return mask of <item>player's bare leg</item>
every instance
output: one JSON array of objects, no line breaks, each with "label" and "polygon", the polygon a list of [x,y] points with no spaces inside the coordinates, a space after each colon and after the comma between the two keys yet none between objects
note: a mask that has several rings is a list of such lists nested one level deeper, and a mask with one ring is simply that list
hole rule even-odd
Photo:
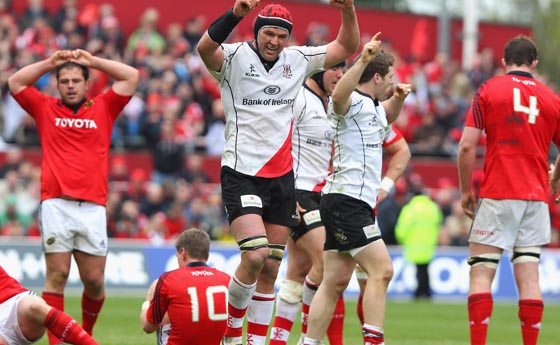
[{"label": "player's bare leg", "polygon": [[308,320],[308,331],[304,340],[304,344],[313,344],[323,339],[326,333],[337,302],[350,281],[355,265],[354,259],[348,253],[340,253],[333,251],[326,251],[324,254],[324,265],[325,269],[323,279],[311,304]]},{"label": "player's bare leg", "polygon": [[[468,302],[468,311],[469,319],[471,344],[479,344],[486,343],[487,332],[493,308],[493,300],[491,292],[491,285],[494,278],[498,265],[498,261],[502,254],[502,249],[482,244],[471,242],[469,246],[470,248],[470,256],[469,260],[471,264],[470,273],[470,282]],[[472,258],[477,258],[475,263]]]},{"label": "player's bare leg", "polygon": [[369,244],[355,255],[354,258],[360,265],[368,275],[364,292],[363,300],[364,322],[362,326],[362,332],[364,336],[364,343],[368,342],[371,344],[384,344],[384,335],[383,331],[386,306],[386,300],[387,288],[393,275],[393,269],[391,259],[385,244],[382,240],[378,240]]},{"label": "player's bare leg", "polygon": [[[72,252],[64,252],[60,253],[45,253],[46,273],[45,287],[42,294],[43,299],[45,300],[47,304],[59,310],[64,311],[64,291],[67,281],[71,265]],[[47,333],[49,341],[49,345],[59,344],[63,342],[55,336],[52,332],[48,331]]]},{"label": "player's bare leg", "polygon": [[79,324],[68,315],[61,311],[51,307],[44,300],[37,296],[30,295],[22,298],[18,304],[18,321],[23,334],[28,340],[37,341],[42,337],[46,329],[50,330],[56,336],[61,338],[65,342],[78,345],[99,345],[96,341],[82,329]]},{"label": "player's bare leg", "polygon": [[105,300],[104,279],[104,275],[106,263],[106,256],[96,256],[74,250],[74,258],[77,264],[81,280],[84,286],[84,290],[82,296],[82,326],[89,335],[93,334],[93,328],[96,322]]},{"label": "player's bare leg", "polygon": [[252,345],[264,345],[266,340],[266,336],[268,332],[268,328],[271,322],[274,309],[275,294],[274,287],[278,273],[281,261],[284,255],[284,250],[289,234],[289,228],[285,226],[265,222],[270,251],[268,259],[265,262],[257,281],[256,291],[247,309],[247,342],[251,341]]},{"label": "player's bare leg", "polygon": [[223,344],[242,344],[242,333],[243,321],[249,304],[253,295],[256,290],[256,283],[262,269],[269,255],[268,241],[264,224],[260,215],[254,214],[247,214],[234,219],[230,227],[233,234],[241,249],[241,261],[234,274],[231,279],[228,291],[228,326],[224,335]]},{"label": "player's bare leg", "polygon": [[[536,345],[540,329],[544,307],[541,290],[539,284],[538,259],[530,255],[525,255],[525,257],[518,256],[518,262],[514,261],[514,275],[519,294],[519,309],[518,314],[520,321],[523,340],[523,345]],[[515,248],[514,252],[518,251],[531,252],[540,252],[540,248],[532,247],[534,248]]]}]

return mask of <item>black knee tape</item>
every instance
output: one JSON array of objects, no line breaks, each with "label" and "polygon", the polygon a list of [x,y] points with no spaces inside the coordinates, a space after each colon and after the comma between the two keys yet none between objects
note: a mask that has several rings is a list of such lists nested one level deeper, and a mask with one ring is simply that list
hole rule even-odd
[{"label": "black knee tape", "polygon": [[491,254],[484,254],[477,256],[472,256],[468,257],[467,262],[470,266],[475,266],[480,264],[491,268],[497,268],[501,255],[499,254],[489,253]]},{"label": "black knee tape", "polygon": [[285,245],[273,244],[269,244],[269,250],[270,248],[269,256],[268,258],[272,260],[278,261],[282,261],[284,254]]},{"label": "black knee tape", "polygon": [[252,251],[258,249],[268,247],[268,240],[266,235],[256,235],[258,236],[254,236],[243,239],[237,242],[239,247],[240,248],[242,252],[248,251]]}]

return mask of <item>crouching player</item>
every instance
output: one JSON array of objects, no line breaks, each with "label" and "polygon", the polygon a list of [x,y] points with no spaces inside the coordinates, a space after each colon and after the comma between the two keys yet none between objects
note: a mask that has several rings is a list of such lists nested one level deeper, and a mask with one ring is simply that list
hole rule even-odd
[{"label": "crouching player", "polygon": [[21,345],[34,343],[40,340],[48,329],[61,340],[69,344],[82,345],[99,345],[72,317],[63,312],[50,306],[41,298],[21,285],[18,281],[13,278],[0,266],[0,345]]}]

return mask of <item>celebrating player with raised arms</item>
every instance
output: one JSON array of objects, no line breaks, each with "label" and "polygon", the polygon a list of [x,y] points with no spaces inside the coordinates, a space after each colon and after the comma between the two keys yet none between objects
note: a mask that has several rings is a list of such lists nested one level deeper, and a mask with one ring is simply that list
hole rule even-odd
[{"label": "celebrating player with raised arms", "polygon": [[[396,120],[410,91],[410,84],[392,85],[394,57],[380,50],[379,32],[363,48],[361,54],[337,84],[332,94],[329,112],[334,144],[332,163],[333,167],[323,191],[320,207],[321,218],[326,230],[323,280],[312,302],[308,320],[308,331],[304,340],[305,345],[323,344],[323,339],[337,301],[347,286],[357,262],[369,274],[363,299],[364,323],[361,328],[365,344],[384,344],[383,326],[387,286],[392,276],[392,266],[390,257],[375,220],[374,211],[381,182],[382,148],[389,125]],[[387,99],[392,89],[394,95]]]},{"label": "celebrating player with raised arms", "polygon": [[224,335],[223,344],[242,344],[243,317],[248,316],[247,341],[255,345],[264,343],[274,307],[274,285],[289,233],[289,227],[296,225],[297,216],[291,144],[293,114],[292,107],[295,98],[306,77],[324,68],[328,68],[344,60],[354,53],[359,44],[359,32],[353,0],[331,1],[331,5],[341,11],[342,23],[338,35],[332,42],[320,47],[295,46],[287,47],[294,23],[290,11],[280,4],[270,4],[258,10],[254,26],[255,41],[225,44],[226,38],[240,21],[258,7],[259,0],[237,0],[231,9],[213,22],[198,43],[197,50],[208,69],[219,82],[226,120],[226,143],[222,159],[221,178],[222,196],[232,231],[241,251],[241,261],[232,278],[229,287],[229,316],[228,327]]}]

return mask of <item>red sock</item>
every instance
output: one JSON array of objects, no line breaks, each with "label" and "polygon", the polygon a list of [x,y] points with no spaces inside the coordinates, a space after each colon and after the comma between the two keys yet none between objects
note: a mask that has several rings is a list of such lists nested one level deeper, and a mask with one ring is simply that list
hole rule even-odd
[{"label": "red sock", "polygon": [[53,334],[60,338],[60,343],[65,342],[77,345],[99,345],[77,322],[68,315],[61,311],[54,308],[52,308],[47,315],[44,324]]},{"label": "red sock", "polygon": [[[309,313],[310,309],[310,305],[315,294],[319,287],[319,284],[315,284],[307,276],[304,283],[304,289],[302,302],[301,327],[301,334],[307,334],[308,320]],[[307,288],[307,293],[306,291]]]},{"label": "red sock", "polygon": [[306,334],[307,333],[308,319],[309,309],[310,311],[310,305],[306,304],[302,304],[301,326],[301,332],[302,334]]},{"label": "red sock", "polygon": [[[42,297],[46,302],[50,306],[57,309],[57,310],[64,311],[64,296],[63,294],[48,292],[43,292]],[[48,329],[47,333],[49,345],[59,344],[63,342],[58,338]]]},{"label": "red sock", "polygon": [[[247,343],[250,344],[256,343],[257,344],[264,344],[272,317],[275,301],[275,294],[268,294],[255,292],[248,308],[247,317]],[[253,339],[253,342],[249,342],[249,339]]]},{"label": "red sock", "polygon": [[384,335],[383,330],[377,327],[364,325],[362,328],[363,340],[365,345],[383,344],[384,342]]},{"label": "red sock", "polygon": [[247,310],[247,308],[241,309],[239,309],[235,307],[230,303],[228,303],[228,325],[226,328],[224,335],[226,337],[238,337],[242,336],[243,325],[241,322],[241,327],[231,327],[230,325],[229,318],[232,318],[239,319],[243,320]]},{"label": "red sock", "polygon": [[327,334],[329,341],[329,345],[343,345],[343,332],[344,320],[345,308],[344,299],[342,295],[337,302],[331,321],[327,330]]},{"label": "red sock", "polygon": [[362,325],[364,324],[363,303],[363,293],[360,293],[358,298],[357,307],[357,314],[359,318],[361,326]]},{"label": "red sock", "polygon": [[523,340],[524,345],[537,345],[537,340],[541,326],[542,317],[544,306],[542,300],[526,299],[519,301],[519,308],[518,315],[521,323],[521,327]]},{"label": "red sock", "polygon": [[288,338],[294,322],[285,318],[278,316],[277,315],[274,319],[273,327],[272,327],[270,336],[269,345],[283,345],[287,344]]},{"label": "red sock", "polygon": [[468,311],[470,330],[471,345],[485,345],[486,341],[488,326],[492,312],[493,306],[493,301],[491,293],[476,293],[478,294],[473,294],[468,297]]},{"label": "red sock", "polygon": [[98,317],[100,311],[104,303],[105,297],[98,299],[93,299],[84,293],[82,295],[82,326],[88,334],[92,335],[93,329]]}]

